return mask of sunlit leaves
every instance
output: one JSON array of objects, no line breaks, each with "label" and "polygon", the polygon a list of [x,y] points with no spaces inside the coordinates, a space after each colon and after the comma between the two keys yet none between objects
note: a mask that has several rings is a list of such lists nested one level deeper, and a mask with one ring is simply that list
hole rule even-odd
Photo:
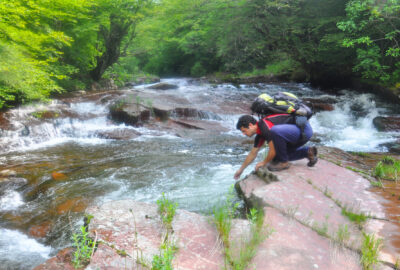
[{"label": "sunlit leaves", "polygon": [[63,49],[73,45],[74,39],[63,31],[67,27],[76,27],[77,18],[86,16],[93,0],[34,0],[15,0],[13,1],[0,1],[0,88],[0,109],[4,104],[4,102],[17,99],[18,102],[26,102],[32,100],[45,100],[53,92],[62,90],[57,82],[67,78],[71,69],[60,61],[64,55]]},{"label": "sunlit leaves", "polygon": [[343,46],[357,48],[357,59],[358,61],[354,67],[355,71],[360,73],[364,78],[373,79],[377,79],[389,85],[396,85],[400,80],[398,67],[397,63],[400,52],[400,1],[396,0],[381,1],[373,0],[351,0],[346,7],[347,19],[338,23],[338,28],[345,32],[347,37],[343,41]]}]

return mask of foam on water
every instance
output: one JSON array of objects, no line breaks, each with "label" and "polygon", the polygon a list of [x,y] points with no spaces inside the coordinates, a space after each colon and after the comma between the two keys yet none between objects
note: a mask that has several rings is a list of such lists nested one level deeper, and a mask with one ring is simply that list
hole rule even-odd
[{"label": "foam on water", "polygon": [[146,135],[142,135],[136,138],[132,139],[132,141],[140,141],[138,142],[145,141],[150,141],[154,139],[159,139],[176,140],[185,140],[175,135],[169,134],[163,132],[163,134],[158,134],[152,135],[148,134]]},{"label": "foam on water", "polygon": [[[230,188],[234,183],[233,175],[241,165],[221,164],[208,168],[199,164],[200,166],[189,168],[182,170],[174,170],[173,173],[165,171],[159,173],[158,178],[145,186],[134,189],[129,188],[130,183],[119,179],[119,175],[114,175],[108,180],[118,184],[119,189],[108,194],[103,198],[102,202],[124,199],[133,199],[139,201],[151,202],[155,203],[160,198],[162,193],[165,193],[169,199],[179,204],[179,208],[194,211],[208,212],[213,209],[209,208],[224,200],[225,196]],[[243,176],[250,173],[254,168],[250,165],[243,174]]]},{"label": "foam on water", "polygon": [[347,151],[381,151],[386,150],[381,145],[385,143],[396,141],[396,133],[384,132],[380,132],[373,126],[373,119],[385,111],[383,108],[377,108],[375,103],[371,94],[363,94],[355,95],[348,92],[344,92],[344,96],[340,97],[333,111],[326,111],[315,114],[311,119],[311,124],[315,133],[322,138],[322,144],[329,146],[337,147]]},{"label": "foam on water", "polygon": [[22,205],[24,205],[24,202],[21,195],[18,192],[11,190],[7,191],[6,190],[6,194],[4,196],[0,197],[0,210],[3,211],[7,211],[14,210],[21,206]]},{"label": "foam on water", "polygon": [[43,262],[48,259],[51,251],[51,247],[46,246],[27,236],[19,232],[14,230],[4,229],[0,229],[0,257],[1,269],[32,269],[36,265]]}]

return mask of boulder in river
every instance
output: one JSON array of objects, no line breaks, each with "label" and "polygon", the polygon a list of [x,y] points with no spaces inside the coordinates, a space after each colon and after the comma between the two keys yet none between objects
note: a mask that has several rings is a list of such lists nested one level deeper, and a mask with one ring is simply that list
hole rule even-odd
[{"label": "boulder in river", "polygon": [[166,83],[162,82],[164,83],[160,83],[152,85],[147,87],[148,89],[161,90],[169,90],[176,89],[179,87],[176,85]]},{"label": "boulder in river", "polygon": [[134,78],[136,79],[132,82],[129,82],[125,84],[125,87],[132,87],[138,85],[154,83],[160,82],[160,78],[158,76],[152,75],[145,75],[140,77]]},{"label": "boulder in river", "polygon": [[110,115],[113,120],[117,122],[121,122],[130,125],[135,126],[140,125],[144,122],[149,120],[151,114],[149,109],[140,104],[132,103],[125,103],[122,99],[110,106]]},{"label": "boulder in river", "polygon": [[322,99],[310,98],[306,98],[302,100],[307,103],[310,103],[311,105],[310,107],[312,108],[314,113],[316,112],[325,111],[333,111],[334,109],[334,105],[333,105],[336,101],[332,99]]},{"label": "boulder in river", "polygon": [[373,119],[373,123],[374,125],[378,130],[379,131],[400,131],[400,117],[396,117],[392,116],[388,117],[378,116]]},{"label": "boulder in river", "polygon": [[142,134],[132,129],[113,129],[115,130],[107,131],[100,131],[96,133],[97,136],[101,138],[107,139],[120,140],[128,140],[136,138]]}]

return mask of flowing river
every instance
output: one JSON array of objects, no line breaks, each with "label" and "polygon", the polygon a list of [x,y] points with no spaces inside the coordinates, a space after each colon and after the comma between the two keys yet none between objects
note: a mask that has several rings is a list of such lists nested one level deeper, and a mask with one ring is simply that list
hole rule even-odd
[{"label": "flowing river", "polygon": [[[337,147],[347,151],[384,152],[389,144],[399,140],[400,132],[378,132],[371,121],[377,116],[396,116],[399,112],[399,108],[384,101],[371,94],[362,94],[344,90],[337,96],[326,93],[303,84],[263,84],[234,86],[229,84],[217,85],[202,83],[189,79],[164,79],[163,82],[178,85],[177,89],[162,91],[178,98],[185,97],[192,107],[211,108],[203,120],[221,126],[221,132],[192,132],[186,136],[181,136],[167,129],[159,130],[146,127],[134,127],[113,123],[108,117],[108,107],[114,97],[110,96],[102,101],[79,98],[67,104],[61,101],[46,105],[33,105],[11,110],[5,116],[10,128],[2,130],[0,141],[1,152],[0,157],[1,170],[14,171],[13,181],[0,186],[0,269],[32,269],[63,248],[72,245],[71,236],[83,223],[83,212],[87,206],[112,200],[129,199],[148,202],[156,202],[163,192],[183,209],[208,214],[222,200],[234,181],[233,174],[240,166],[251,146],[242,142],[246,139],[234,128],[238,117],[245,112],[252,100],[262,92],[290,91],[302,98],[315,98],[335,101],[333,111],[318,112],[310,119],[317,139],[311,143]],[[60,108],[67,105],[69,113],[51,119],[39,120],[34,124],[28,125],[26,120],[44,109]],[[108,139],[100,134],[116,132],[140,132],[136,138],[125,140]],[[250,173],[254,166],[249,166],[243,175]],[[147,91],[144,86],[137,86],[138,91]]]}]

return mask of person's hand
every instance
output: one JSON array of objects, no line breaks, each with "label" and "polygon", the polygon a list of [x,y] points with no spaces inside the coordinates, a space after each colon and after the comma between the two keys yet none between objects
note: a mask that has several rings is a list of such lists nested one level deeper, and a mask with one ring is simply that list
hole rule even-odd
[{"label": "person's hand", "polygon": [[260,161],[262,162],[257,163],[255,167],[255,169],[256,171],[267,164],[268,163],[263,162],[265,161]]},{"label": "person's hand", "polygon": [[238,169],[240,170],[236,171],[236,173],[234,175],[234,179],[237,180],[238,180],[241,174],[242,174],[242,170]]}]

